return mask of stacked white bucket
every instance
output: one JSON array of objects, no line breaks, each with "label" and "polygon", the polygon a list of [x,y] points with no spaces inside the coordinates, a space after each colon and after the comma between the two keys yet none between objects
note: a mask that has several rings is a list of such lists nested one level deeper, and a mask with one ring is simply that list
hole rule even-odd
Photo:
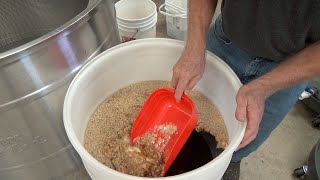
[{"label": "stacked white bucket", "polygon": [[159,7],[159,12],[164,15],[166,16],[167,34],[174,39],[185,40],[187,35],[187,7],[187,0],[165,0],[165,3]]},{"label": "stacked white bucket", "polygon": [[152,38],[156,37],[157,10],[157,8],[154,2],[150,0],[120,0],[115,4],[117,15],[117,20],[120,38],[122,42],[131,41],[129,40],[148,38]]}]

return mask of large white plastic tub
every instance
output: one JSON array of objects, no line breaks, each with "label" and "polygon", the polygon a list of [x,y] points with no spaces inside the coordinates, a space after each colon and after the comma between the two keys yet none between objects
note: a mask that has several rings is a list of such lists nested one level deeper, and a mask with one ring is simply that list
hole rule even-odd
[{"label": "large white plastic tub", "polygon": [[96,107],[104,100],[118,90],[133,83],[146,80],[171,80],[172,68],[178,59],[183,49],[183,45],[180,41],[165,39],[146,39],[142,40],[137,40],[119,45],[106,51],[95,58],[82,69],[72,82],[65,99],[64,108],[64,125],[69,138],[72,144],[81,157],[86,168],[93,180],[128,180],[149,179],[156,180],[160,179],[167,180],[216,180],[221,178],[227,167],[234,151],[244,136],[245,124],[237,121],[234,116],[236,105],[235,99],[236,93],[241,84],[232,70],[221,60],[211,53],[208,53],[206,67],[204,75],[202,79],[198,84],[196,88],[206,95],[220,110],[225,121],[229,137],[229,146],[216,158],[209,163],[199,168],[187,173],[171,177],[161,178],[144,178],[127,175],[111,169],[105,166],[92,157],[83,147],[83,142],[84,132],[89,118]]}]

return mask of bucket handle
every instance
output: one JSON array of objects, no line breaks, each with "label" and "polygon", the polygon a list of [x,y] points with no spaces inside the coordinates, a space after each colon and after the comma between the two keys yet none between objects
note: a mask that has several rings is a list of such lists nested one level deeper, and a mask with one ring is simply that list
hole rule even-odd
[{"label": "bucket handle", "polygon": [[[181,12],[180,14],[173,14],[163,11],[163,9],[165,6],[169,6],[165,4],[162,4],[159,8],[159,12],[163,15],[172,17],[176,17],[185,18],[186,16],[186,14]],[[173,8],[175,7],[170,7]]]},{"label": "bucket handle", "polygon": [[121,37],[121,41],[124,41],[122,43],[128,42],[129,41],[136,40],[135,36],[140,32],[138,28],[135,33],[132,37]]}]

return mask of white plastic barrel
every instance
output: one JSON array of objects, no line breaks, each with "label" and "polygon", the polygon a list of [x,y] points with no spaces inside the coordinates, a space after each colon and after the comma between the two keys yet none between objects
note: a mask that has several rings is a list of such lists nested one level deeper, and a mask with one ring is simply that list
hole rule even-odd
[{"label": "white plastic barrel", "polygon": [[181,40],[185,40],[187,35],[187,28],[188,24],[187,19],[187,10],[188,12],[187,4],[188,0],[165,0],[165,3],[159,7],[159,12],[164,15],[166,16],[166,20],[167,32],[168,36],[169,36],[175,39]]},{"label": "white plastic barrel", "polygon": [[127,43],[123,43],[110,49],[99,55],[87,64],[76,76],[70,86],[66,95],[64,106],[64,125],[70,141],[73,146],[79,154],[89,174],[93,180],[138,180],[142,179],[151,180],[216,180],[221,179],[232,157],[233,153],[242,140],[246,124],[238,122],[235,118],[236,101],[235,100],[236,94],[241,84],[234,72],[221,60],[216,56],[208,52],[206,59],[206,66],[204,74],[202,78],[197,85],[196,88],[211,100],[219,109],[223,117],[228,132],[229,140],[229,144],[225,150],[218,156],[210,162],[199,168],[183,174],[169,177],[153,178],[145,178],[127,175],[106,167],[87,152],[83,145],[84,132],[90,117],[99,104],[118,90],[133,83],[149,80],[170,80],[173,66],[177,61],[183,50],[183,42],[170,39],[153,39],[136,40]]},{"label": "white plastic barrel", "polygon": [[154,2],[150,0],[120,0],[115,4],[117,15],[117,20],[120,38],[122,42],[131,41],[129,40],[148,38],[152,38],[156,37],[157,10],[157,8]]}]

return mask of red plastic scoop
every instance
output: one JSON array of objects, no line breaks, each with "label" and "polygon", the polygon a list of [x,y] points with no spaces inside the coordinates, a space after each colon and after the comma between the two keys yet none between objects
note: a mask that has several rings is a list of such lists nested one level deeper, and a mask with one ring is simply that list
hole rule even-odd
[{"label": "red plastic scoop", "polygon": [[179,153],[185,143],[189,137],[196,125],[198,120],[197,114],[194,105],[193,101],[187,96],[183,95],[180,102],[176,102],[174,95],[174,89],[163,88],[157,90],[152,93],[144,104],[137,116],[134,122],[131,132],[131,144],[136,140],[134,139],[143,137],[146,133],[155,134],[155,138],[153,143],[156,147],[161,153],[165,161],[163,175],[165,174]]}]

